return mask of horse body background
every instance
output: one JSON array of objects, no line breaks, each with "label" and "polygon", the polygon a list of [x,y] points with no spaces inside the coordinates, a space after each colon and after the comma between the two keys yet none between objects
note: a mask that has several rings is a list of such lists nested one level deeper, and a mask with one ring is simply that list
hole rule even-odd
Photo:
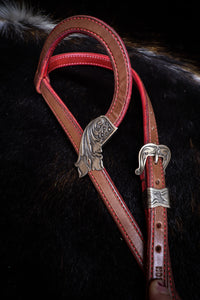
[{"label": "horse body background", "polygon": [[[1,7],[0,12],[1,25],[0,62],[1,87],[0,91],[1,165],[1,242],[0,252],[3,283],[1,293],[3,299],[36,299],[51,297],[58,299],[141,299],[145,297],[145,281],[142,273],[88,177],[79,179],[75,164],[77,157],[69,141],[41,96],[35,90],[33,80],[42,46],[47,33],[55,24],[45,16],[41,16],[40,23],[45,20],[46,27],[39,27],[20,21],[18,25],[10,20],[6,23],[5,10],[3,20]],[[138,72],[152,101],[158,125],[160,143],[165,144],[171,149],[172,159],[166,171],[166,180],[170,191],[171,207],[168,214],[169,224],[169,240],[173,270],[177,289],[182,299],[200,299],[200,255],[200,204],[199,199],[200,189],[200,79],[199,75],[186,68],[183,63],[168,56],[128,42],[127,46],[133,68]],[[104,164],[144,234],[146,229],[140,181],[134,172],[138,165],[137,155],[143,143],[142,112],[138,94],[133,85],[133,95],[127,115],[116,133],[104,148]],[[72,67],[55,71],[51,76],[52,85],[78,120],[83,128],[94,118],[105,113],[111,102],[113,91],[113,79],[112,72],[93,67]],[[88,51],[95,52],[103,52],[101,46],[93,39],[81,36],[72,36],[64,41],[58,48],[58,52]]]}]

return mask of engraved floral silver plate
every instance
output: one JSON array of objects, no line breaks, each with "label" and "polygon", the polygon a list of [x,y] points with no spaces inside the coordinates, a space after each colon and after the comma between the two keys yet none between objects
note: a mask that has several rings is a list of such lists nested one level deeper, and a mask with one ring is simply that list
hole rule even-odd
[{"label": "engraved floral silver plate", "polygon": [[75,165],[78,169],[79,177],[85,176],[89,171],[94,170],[103,170],[103,162],[102,147],[107,141],[114,133],[117,129],[106,116],[100,116],[89,123],[86,127],[83,133],[81,140],[78,159]]}]

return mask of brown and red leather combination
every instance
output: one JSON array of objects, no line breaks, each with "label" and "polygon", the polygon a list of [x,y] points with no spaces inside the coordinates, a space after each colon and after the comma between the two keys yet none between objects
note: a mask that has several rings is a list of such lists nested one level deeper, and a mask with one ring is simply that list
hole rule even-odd
[{"label": "brown and red leather combination", "polygon": [[[76,163],[80,177],[88,174],[90,178],[118,227],[122,235],[138,263],[145,273],[147,287],[152,279],[161,279],[163,283],[169,290],[172,299],[178,299],[173,280],[168,243],[167,209],[170,205],[168,191],[165,185],[165,169],[171,157],[169,148],[159,144],[156,122],[151,102],[143,84],[137,73],[132,69],[124,43],[114,30],[102,21],[90,16],[75,16],[64,20],[55,27],[46,40],[40,58],[35,78],[36,91],[41,94],[55,115],[74,147],[78,155],[78,159]],[[147,224],[147,239],[145,243],[139,227],[113,182],[103,164],[102,146],[112,135],[117,129],[124,117],[128,108],[132,91],[132,81],[139,91],[141,97],[143,112],[144,144],[139,153],[139,167],[136,171],[136,175],[140,175],[143,191],[146,195],[145,200],[145,209]],[[73,65],[86,65],[97,66],[113,70],[115,82],[114,96],[109,109],[106,114],[91,121],[83,131],[75,118],[50,85],[49,73],[55,69]],[[80,33],[94,37],[106,48],[108,55],[92,53],[67,53],[52,56],[54,51],[59,42],[67,36],[74,33]]]}]

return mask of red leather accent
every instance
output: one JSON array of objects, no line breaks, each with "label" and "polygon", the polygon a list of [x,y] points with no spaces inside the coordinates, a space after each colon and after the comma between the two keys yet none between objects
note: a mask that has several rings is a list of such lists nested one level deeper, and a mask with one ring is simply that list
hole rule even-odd
[{"label": "red leather accent", "polygon": [[49,73],[58,68],[70,66],[75,65],[88,65],[102,67],[109,69],[112,69],[112,65],[110,60],[108,56],[107,55],[84,52],[74,52],[72,53],[65,53],[57,55],[55,55],[50,58],[50,62],[48,68],[48,73]]},{"label": "red leather accent", "polygon": [[122,121],[128,107],[131,95],[132,87],[131,65],[126,49],[122,40],[114,30],[102,21],[92,17],[86,16],[73,16],[75,17],[68,18],[59,23],[49,35],[45,43],[41,53],[37,71],[35,77],[35,85],[38,92],[41,93],[41,83],[44,78],[48,76],[48,70],[49,62],[55,48],[61,40],[70,34],[75,33],[81,33],[92,36],[100,42],[106,49],[110,58],[113,67],[115,82],[115,89],[113,99],[110,107],[106,115],[117,128]]}]

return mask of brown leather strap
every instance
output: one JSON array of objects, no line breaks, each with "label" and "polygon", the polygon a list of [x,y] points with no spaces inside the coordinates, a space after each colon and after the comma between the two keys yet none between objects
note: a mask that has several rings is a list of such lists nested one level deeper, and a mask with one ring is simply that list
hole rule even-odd
[{"label": "brown leather strap", "polygon": [[[147,239],[147,277],[149,281],[156,278],[158,279],[162,279],[165,286],[169,288],[170,293],[173,299],[177,299],[178,297],[176,293],[175,288],[173,276],[171,266],[169,250],[168,243],[168,233],[167,212],[167,208],[160,205],[156,207],[147,207],[146,210],[147,226],[148,230]],[[149,188],[153,188],[155,192],[160,193],[166,188],[165,183],[165,176],[163,168],[163,162],[161,158],[158,159],[158,162],[155,161],[155,157],[148,157],[147,159],[145,172],[141,175],[141,179],[143,184],[143,191]],[[146,96],[146,100],[143,106],[143,116],[145,125],[144,128],[144,144],[151,144],[159,145],[158,132],[154,112],[150,100],[148,96]]]},{"label": "brown leather strap", "polygon": [[[154,279],[162,279],[165,286],[169,288],[172,299],[179,299],[175,287],[171,265],[168,243],[168,241],[167,208],[160,206],[153,208],[146,208],[147,230],[146,262],[147,272],[147,278],[148,282]],[[140,92],[143,110],[144,144],[153,143],[159,146],[158,132],[154,113],[151,102],[144,87],[141,83],[140,85],[137,85]],[[146,168],[140,176],[141,180],[143,193],[146,193],[147,189],[150,187],[160,190],[165,188],[165,176],[163,168],[163,163],[161,158],[158,159],[158,163],[156,165],[154,157],[147,157]],[[139,78],[137,78],[132,70],[134,81],[138,82]]]}]

